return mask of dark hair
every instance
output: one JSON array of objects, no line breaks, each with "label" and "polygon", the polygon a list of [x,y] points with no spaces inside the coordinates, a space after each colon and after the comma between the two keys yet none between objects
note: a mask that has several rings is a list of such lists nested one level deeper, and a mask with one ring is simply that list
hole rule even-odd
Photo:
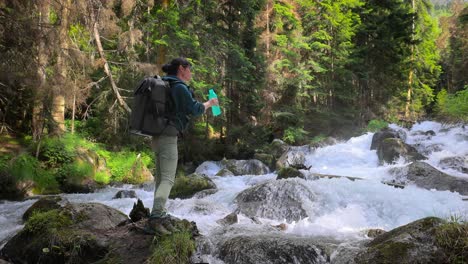
[{"label": "dark hair", "polygon": [[173,59],[170,63],[169,63],[162,66],[162,70],[169,75],[177,75],[179,67],[181,64],[184,68],[191,65],[190,62],[186,59],[181,57]]}]

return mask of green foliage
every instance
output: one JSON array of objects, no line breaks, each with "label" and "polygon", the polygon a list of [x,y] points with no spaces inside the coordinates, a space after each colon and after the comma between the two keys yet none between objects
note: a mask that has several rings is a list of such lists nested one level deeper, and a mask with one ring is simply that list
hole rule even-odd
[{"label": "green foliage", "polygon": [[44,137],[40,143],[40,152],[38,157],[40,161],[44,162],[47,167],[54,168],[58,167],[63,164],[67,163],[72,162],[75,156],[73,140],[63,140],[66,138],[48,137]]},{"label": "green foliage", "polygon": [[53,25],[57,25],[58,21],[59,21],[59,17],[56,11],[53,8],[49,10],[49,14],[48,19],[49,19],[49,23]]},{"label": "green foliage", "polygon": [[112,152],[105,150],[101,149],[97,151],[98,154],[106,159],[107,165],[110,170],[111,174],[111,180],[121,182],[121,181],[134,182],[140,182],[140,180],[129,177],[132,171],[132,168],[137,160],[137,155],[141,154],[141,161],[143,165],[149,168],[153,167],[153,159],[150,155],[146,153],[138,153],[130,151]]},{"label": "green foliage", "polygon": [[97,183],[104,184],[108,184],[110,181],[111,176],[108,172],[104,171],[97,171],[95,174],[94,179]]},{"label": "green foliage", "polygon": [[12,175],[14,176],[16,180],[30,180],[34,179],[37,172],[40,167],[38,160],[29,154],[25,153],[21,154],[13,160],[10,170]]},{"label": "green foliage", "polygon": [[437,241],[438,245],[444,248],[448,254],[448,263],[455,263],[453,264],[464,263],[466,260],[466,255],[465,253],[468,248],[468,222],[455,218],[451,218],[450,220],[438,227],[437,227],[435,236]]},{"label": "green foliage", "polygon": [[367,126],[367,131],[372,132],[376,132],[382,129],[387,127],[388,125],[388,123],[386,121],[377,119],[370,120]]},{"label": "green foliage", "polygon": [[446,90],[442,89],[437,95],[436,100],[436,104],[435,108],[438,113],[440,117],[458,121],[468,121],[468,86],[466,86],[465,89],[458,92],[454,94],[448,94]]},{"label": "green foliage", "polygon": [[75,183],[79,184],[86,178],[92,178],[94,173],[93,168],[89,163],[82,162],[78,161],[75,161],[71,163],[65,164],[58,169],[56,175],[56,179],[61,183],[67,182],[68,183]]},{"label": "green foliage", "polygon": [[190,262],[190,258],[191,254],[195,251],[195,243],[192,239],[190,230],[184,230],[180,232],[177,232],[169,236],[164,236],[159,238],[155,236],[155,244],[153,248],[153,252],[149,261],[149,263],[160,264],[160,263],[171,264],[185,264]]},{"label": "green foliage", "polygon": [[302,128],[300,127],[289,127],[284,131],[283,140],[284,141],[289,144],[300,144],[305,142],[309,133]]},{"label": "green foliage", "polygon": [[91,40],[90,33],[84,26],[79,23],[78,23],[70,25],[69,33],[68,34],[73,43],[82,51],[86,52],[90,52],[94,49],[91,45]]},{"label": "green foliage", "polygon": [[70,215],[58,209],[48,211],[44,212],[33,212],[32,216],[28,220],[25,225],[24,231],[35,234],[45,234],[46,232],[50,232],[65,227],[70,226],[73,222]]}]

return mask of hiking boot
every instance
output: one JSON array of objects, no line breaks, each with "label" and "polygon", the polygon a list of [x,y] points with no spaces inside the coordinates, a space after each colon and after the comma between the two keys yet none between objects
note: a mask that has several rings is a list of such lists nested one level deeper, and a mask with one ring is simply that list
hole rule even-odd
[{"label": "hiking boot", "polygon": [[170,235],[173,233],[167,229],[163,224],[163,222],[161,218],[150,218],[148,220],[144,230],[146,233],[154,235],[156,234],[163,235]]}]

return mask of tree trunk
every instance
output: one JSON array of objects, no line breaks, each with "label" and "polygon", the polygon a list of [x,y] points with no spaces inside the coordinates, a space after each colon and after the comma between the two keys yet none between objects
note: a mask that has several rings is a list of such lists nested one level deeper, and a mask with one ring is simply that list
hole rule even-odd
[{"label": "tree trunk", "polygon": [[124,108],[127,112],[131,113],[131,109],[129,107],[120,95],[119,90],[115,83],[107,61],[105,57],[104,51],[100,40],[100,35],[98,30],[98,26],[97,19],[94,23],[94,35],[97,47],[102,60],[104,61],[104,68],[105,72],[108,76],[114,93],[120,106]]},{"label": "tree trunk", "polygon": [[69,47],[68,42],[68,30],[70,11],[71,4],[71,0],[62,0],[61,22],[59,30],[58,38],[60,42],[60,49],[57,56],[57,60],[58,84],[54,88],[52,102],[52,108],[51,113],[52,119],[51,130],[49,131],[51,135],[60,136],[65,132],[65,98],[63,94],[63,89],[66,89],[67,85],[67,81],[68,73],[67,69],[66,58],[68,58],[68,51]]},{"label": "tree trunk", "polygon": [[[414,68],[413,70],[414,64],[414,45],[412,42],[411,47],[411,56],[410,69],[408,81],[408,87],[406,99],[405,112],[405,118],[406,120],[410,120],[411,114],[410,110],[411,104],[412,88],[413,82]],[[415,23],[415,19],[413,16],[412,23],[412,41],[414,38]],[[414,13],[415,11],[415,0],[412,0],[412,7]]]},{"label": "tree trunk", "polygon": [[[164,45],[159,45],[157,51],[157,67],[158,71],[161,71],[162,66],[166,63],[166,52],[167,54],[166,46]],[[169,6],[170,0],[162,0],[162,5],[163,11],[167,10],[168,6]],[[161,27],[160,29],[161,37],[163,37],[166,31],[164,27]],[[162,75],[162,71],[158,74]]]},{"label": "tree trunk", "polygon": [[46,86],[46,74],[45,70],[47,66],[48,62],[47,48],[45,36],[48,29],[42,25],[48,24],[48,17],[50,5],[50,1],[39,1],[37,7],[39,14],[39,19],[38,24],[40,25],[37,34],[37,56],[36,60],[38,64],[37,65],[37,88],[34,93],[34,97],[32,113],[32,124],[31,122],[33,141],[38,142],[42,135],[43,130],[45,121],[44,108],[44,97]]}]

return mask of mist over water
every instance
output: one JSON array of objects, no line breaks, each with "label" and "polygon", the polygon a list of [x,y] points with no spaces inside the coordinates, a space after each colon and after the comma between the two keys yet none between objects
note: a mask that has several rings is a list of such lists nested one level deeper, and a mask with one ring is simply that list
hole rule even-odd
[{"label": "mist over water", "polygon": [[[393,176],[388,171],[393,168],[406,166],[402,159],[397,164],[379,166],[376,151],[370,149],[373,133],[368,133],[331,146],[319,148],[307,155],[305,165],[310,168],[309,172],[335,175],[359,177],[364,179],[352,181],[345,178],[333,179],[305,180],[297,179],[316,196],[315,200],[304,200],[304,207],[310,217],[294,222],[278,219],[258,219],[262,224],[256,223],[246,216],[239,215],[239,222],[233,226],[253,232],[265,232],[264,226],[268,226],[286,223],[288,228],[283,232],[303,236],[321,236],[334,237],[341,240],[364,239],[363,229],[376,228],[389,230],[421,218],[431,216],[446,218],[453,215],[468,217],[468,201],[463,201],[461,195],[447,191],[426,190],[410,185],[402,189],[382,184],[381,181],[390,181]],[[216,233],[221,227],[216,221],[237,209],[234,199],[240,192],[255,185],[275,179],[276,173],[257,176],[253,175],[220,177],[214,176],[220,169],[216,162],[206,162],[203,167],[199,167],[197,171],[208,175],[216,184],[219,190],[214,194],[201,198],[168,200],[168,212],[176,216],[196,222],[202,234],[206,237],[216,239]],[[439,163],[441,159],[454,156],[461,157],[468,157],[468,130],[460,126],[449,128],[433,121],[414,125],[410,130],[391,125],[393,129],[398,130],[406,142],[413,145],[428,157],[427,162],[438,169],[453,176],[468,178],[468,175],[456,170],[440,168]],[[6,239],[21,229],[21,216],[34,200],[22,202],[5,202],[0,204],[0,243],[4,244]],[[92,194],[66,194],[62,196],[72,202],[99,202],[110,206],[129,214],[136,199],[111,199],[118,190],[135,188],[128,185],[121,188],[109,187]],[[153,191],[138,189],[134,189],[146,207],[152,208]],[[431,137],[419,131],[433,130],[436,134]]]}]

